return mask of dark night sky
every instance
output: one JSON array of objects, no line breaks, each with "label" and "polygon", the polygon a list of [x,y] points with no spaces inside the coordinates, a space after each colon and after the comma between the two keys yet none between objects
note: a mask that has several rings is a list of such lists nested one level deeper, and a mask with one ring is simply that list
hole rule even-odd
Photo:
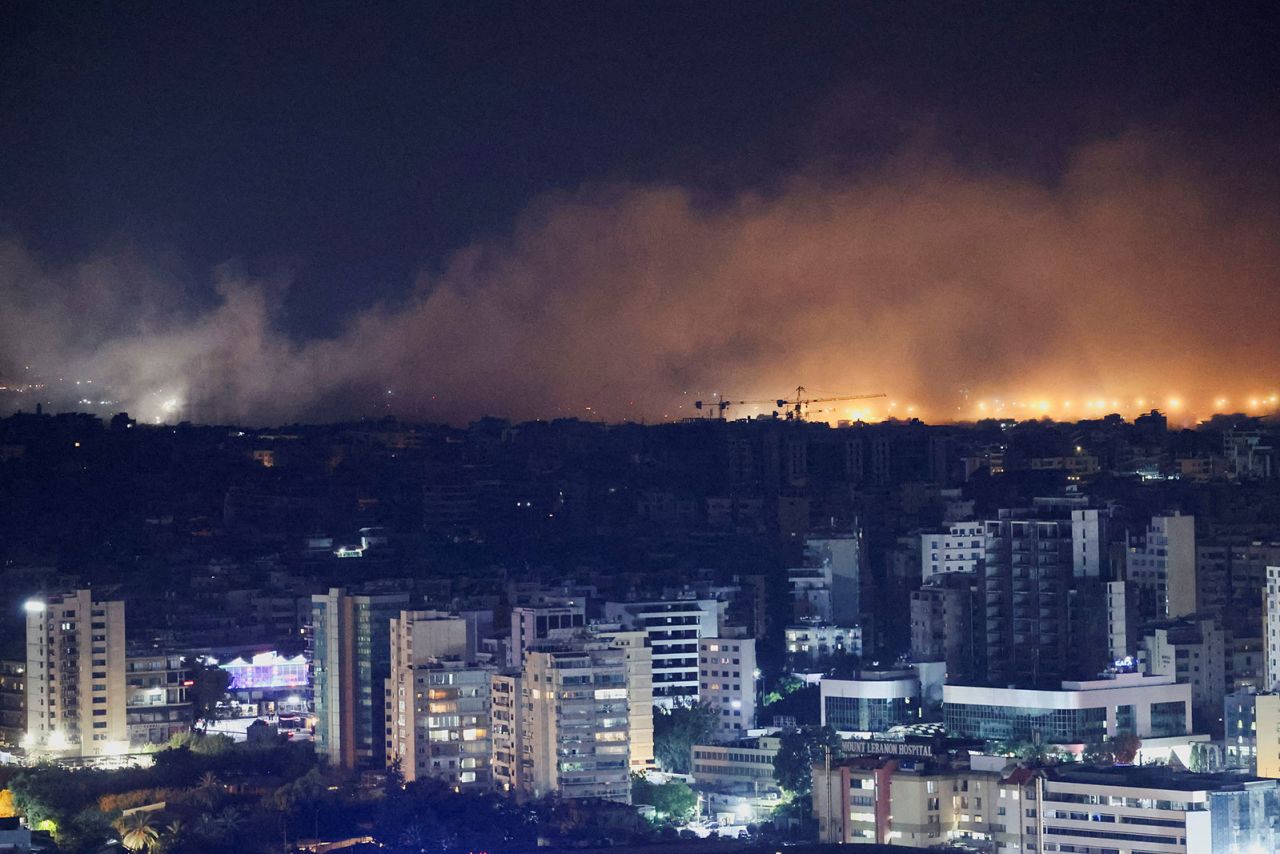
[{"label": "dark night sky", "polygon": [[859,175],[921,135],[965,169],[1054,186],[1076,146],[1140,126],[1198,156],[1249,162],[1264,183],[1274,182],[1280,73],[1280,17],[1275,3],[550,3],[33,3],[6,3],[0,41],[0,235],[43,264],[62,265],[126,246],[188,272],[197,300],[213,300],[210,270],[227,262],[248,277],[286,275],[290,283],[274,323],[294,341],[337,334],[349,316],[376,301],[406,299],[419,270],[440,271],[459,248],[506,233],[533,199],[597,184],[680,185],[700,204],[716,204],[750,189],[769,193],[795,174]]}]

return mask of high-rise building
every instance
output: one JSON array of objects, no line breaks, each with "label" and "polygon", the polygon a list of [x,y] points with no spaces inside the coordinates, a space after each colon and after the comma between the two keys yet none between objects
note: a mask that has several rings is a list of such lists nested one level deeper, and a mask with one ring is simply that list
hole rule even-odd
[{"label": "high-rise building", "polygon": [[1106,592],[1105,582],[1091,573],[1092,567],[1077,560],[1075,555],[1100,536],[1098,519],[1045,517],[1002,510],[997,520],[985,522],[986,555],[981,570],[982,594],[985,600],[983,620],[985,681],[997,685],[1046,685],[1096,674],[1109,663],[1107,625],[1099,616],[1105,614]]},{"label": "high-rise building", "polygon": [[627,673],[629,721],[630,768],[636,772],[655,767],[654,746],[653,690],[653,662],[647,631],[609,631],[597,633],[600,638],[624,651]]},{"label": "high-rise building", "polygon": [[125,753],[128,749],[125,631],[125,607],[122,601],[96,601],[89,589],[27,601],[27,638],[26,686],[27,690],[27,732],[23,742],[31,752],[65,755],[98,756]]},{"label": "high-rise building", "polygon": [[500,791],[521,793],[523,749],[522,725],[523,719],[522,674],[517,671],[492,673],[490,683],[491,709],[491,771],[494,788]]},{"label": "high-rise building", "polygon": [[1126,560],[1126,579],[1138,596],[1137,612],[1143,620],[1160,620],[1173,619],[1195,613],[1197,608],[1195,517],[1174,515],[1152,517],[1149,526],[1140,534],[1129,538]]},{"label": "high-rise building", "polygon": [[1264,594],[1268,586],[1267,567],[1280,565],[1280,543],[1248,538],[1219,537],[1197,545],[1197,604],[1199,614],[1213,619],[1225,631],[1227,648],[1227,683],[1232,690],[1248,687],[1262,688],[1266,679],[1264,672],[1268,667],[1267,637],[1264,633]]},{"label": "high-rise building", "polygon": [[911,649],[913,661],[945,661],[949,678],[963,682],[980,677],[984,670],[979,656],[985,652],[985,638],[980,636],[982,621],[978,618],[976,608],[985,606],[985,599],[974,573],[948,572],[935,576],[918,590],[912,592],[910,599]]},{"label": "high-rise building", "polygon": [[922,581],[927,583],[935,576],[950,573],[976,573],[985,553],[984,538],[985,534],[982,522],[959,522],[954,524],[945,532],[939,533],[929,532],[920,534]]},{"label": "high-rise building", "polygon": [[26,714],[26,671],[27,661],[23,660],[0,660],[0,746],[16,748],[20,745],[27,725]]},{"label": "high-rise building", "polygon": [[698,639],[717,636],[721,603],[710,599],[674,599],[642,602],[606,602],[604,608],[606,621],[620,625],[623,629],[645,631],[653,659],[653,700],[655,705],[669,709],[679,703],[697,701],[699,689],[698,666]]},{"label": "high-rise building", "polygon": [[809,536],[805,541],[803,566],[788,569],[788,579],[795,602],[795,617],[800,618],[814,618],[844,626],[860,625],[861,619],[861,589],[862,539],[860,534]]},{"label": "high-rise building", "polygon": [[1143,654],[1146,672],[1154,675],[1173,676],[1177,681],[1191,684],[1195,731],[1221,737],[1223,732],[1222,711],[1223,698],[1226,693],[1223,632],[1210,620],[1197,621],[1187,619],[1156,624],[1143,637]]},{"label": "high-rise building", "polygon": [[1263,690],[1270,692],[1280,691],[1280,566],[1268,566],[1266,570],[1266,581],[1263,596],[1264,665],[1262,683]]},{"label": "high-rise building", "polygon": [[520,687],[522,702],[521,717],[519,787],[525,796],[542,797],[555,791],[563,799],[599,798],[630,803],[629,719],[626,651],[602,641],[581,641],[531,650],[527,653]]},{"label": "high-rise building", "polygon": [[454,660],[433,660],[393,669],[390,685],[387,758],[388,764],[398,762],[405,781],[433,778],[461,788],[489,789],[491,782],[490,696],[493,667]]},{"label": "high-rise building", "polygon": [[756,642],[754,638],[736,637],[714,637],[699,640],[698,647],[700,690],[698,700],[718,714],[717,738],[721,740],[733,740],[741,738],[755,725]]},{"label": "high-rise building", "polygon": [[508,646],[507,666],[518,669],[522,667],[524,655],[530,647],[545,642],[559,632],[573,632],[586,626],[585,602],[565,599],[554,604],[525,605],[513,607],[511,615],[511,640]]},{"label": "high-rise building", "polygon": [[348,769],[381,764],[385,755],[386,730],[385,683],[390,674],[390,623],[409,603],[408,594],[387,594],[369,595],[349,594],[344,588],[333,588],[326,594],[312,596],[312,678],[316,723],[316,750],[334,766]]},{"label": "high-rise building", "polygon": [[489,788],[491,783],[490,698],[492,667],[476,664],[466,618],[437,611],[404,611],[390,621],[390,675],[386,681],[387,727],[386,764],[397,763],[406,782],[431,777],[462,788]]}]

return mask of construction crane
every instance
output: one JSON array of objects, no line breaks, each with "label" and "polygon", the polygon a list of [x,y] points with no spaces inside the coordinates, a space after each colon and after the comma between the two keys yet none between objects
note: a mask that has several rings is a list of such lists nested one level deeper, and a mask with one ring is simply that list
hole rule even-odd
[{"label": "construction crane", "polygon": [[816,398],[805,398],[806,389],[802,386],[797,386],[794,401],[780,398],[768,400],[728,400],[718,394],[715,401],[696,400],[693,407],[698,410],[707,410],[714,413],[713,417],[724,418],[726,409],[735,405],[766,405],[773,406],[780,411],[785,411],[785,418],[789,420],[802,420],[811,404],[881,398],[886,397],[885,393],[836,396]]},{"label": "construction crane", "polygon": [[778,408],[786,411],[786,420],[803,420],[807,412],[809,405],[814,404],[881,398],[886,397],[885,393],[832,396],[828,397],[810,398],[805,398],[806,390],[804,386],[797,386],[794,400],[777,399],[776,404]]},{"label": "construction crane", "polygon": [[707,410],[715,413],[712,417],[724,418],[726,409],[734,405],[775,405],[775,400],[727,400],[721,395],[717,395],[715,401],[708,401],[698,400],[694,402],[694,408],[698,410]]}]

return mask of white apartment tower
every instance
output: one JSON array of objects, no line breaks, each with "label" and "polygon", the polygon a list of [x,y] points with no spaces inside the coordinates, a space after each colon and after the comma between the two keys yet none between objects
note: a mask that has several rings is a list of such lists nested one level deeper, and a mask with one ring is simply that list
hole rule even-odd
[{"label": "white apartment tower", "polygon": [[26,603],[27,679],[27,731],[24,743],[32,753],[88,757],[127,753],[128,749],[126,670],[125,606],[123,601],[96,601],[88,589],[30,600]]},{"label": "white apartment tower", "polygon": [[1140,594],[1143,617],[1156,620],[1172,619],[1192,614],[1197,610],[1196,553],[1194,517],[1175,515],[1155,516],[1142,534],[1130,538],[1126,558],[1126,578]]},{"label": "white apartment tower", "polygon": [[390,675],[386,682],[387,765],[398,762],[405,781],[431,777],[462,788],[488,788],[490,784],[490,680],[493,668],[474,663],[474,650],[469,648],[466,619],[436,611],[404,611],[390,621]]},{"label": "white apartment tower", "polygon": [[756,654],[754,638],[718,637],[702,639],[698,643],[699,653],[700,702],[715,711],[718,717],[717,739],[721,741],[735,740],[744,737],[755,724],[755,686]]},{"label": "white apartment tower", "polygon": [[976,573],[985,555],[985,531],[981,522],[960,522],[952,525],[945,533],[924,533],[920,534],[922,579],[926,584],[932,577],[943,574],[959,572]]},{"label": "white apartment tower", "polygon": [[1266,585],[1264,589],[1264,637],[1265,659],[1263,678],[1263,689],[1268,692],[1280,692],[1280,566],[1267,566],[1266,571]]},{"label": "white apartment tower", "polygon": [[521,794],[537,798],[556,791],[562,799],[598,798],[630,803],[629,719],[626,651],[597,640],[533,649],[527,652],[520,687],[522,704],[518,782]]}]

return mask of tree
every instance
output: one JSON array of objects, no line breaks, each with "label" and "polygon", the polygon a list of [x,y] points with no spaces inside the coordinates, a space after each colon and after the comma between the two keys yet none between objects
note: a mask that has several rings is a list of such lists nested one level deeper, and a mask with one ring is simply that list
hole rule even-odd
[{"label": "tree", "polygon": [[230,674],[216,666],[210,665],[199,659],[189,659],[185,662],[191,670],[193,684],[189,693],[193,709],[193,727],[200,719],[211,719],[215,717],[218,704],[225,699],[230,682]]},{"label": "tree", "polygon": [[1109,740],[1109,744],[1115,764],[1133,764],[1142,746],[1142,740],[1137,736],[1131,733],[1122,733]]},{"label": "tree", "polygon": [[842,742],[838,733],[829,726],[821,727],[807,726],[783,734],[779,750],[774,759],[775,777],[782,788],[796,795],[808,795],[812,786],[812,765],[824,761],[829,750],[832,760],[840,757],[842,750]]},{"label": "tree", "polygon": [[666,816],[677,822],[687,821],[693,814],[697,807],[697,794],[682,780],[671,780],[664,784],[653,784],[642,775],[636,774],[632,776],[632,802],[651,805],[657,814]]},{"label": "tree", "polygon": [[121,834],[121,843],[128,851],[140,851],[150,848],[158,839],[159,833],[155,825],[154,814],[150,811],[135,811],[125,816],[118,821],[117,828]]},{"label": "tree", "polygon": [[708,706],[699,703],[686,706],[680,706],[668,711],[659,711],[654,717],[654,739],[655,759],[664,770],[673,773],[687,774],[691,772],[692,760],[692,749],[695,744],[706,744],[713,738],[718,724],[718,717],[715,711]]},{"label": "tree", "polygon": [[221,791],[221,787],[215,774],[211,771],[206,771],[201,776],[195,790],[197,797],[206,808],[212,808],[215,804]]}]

